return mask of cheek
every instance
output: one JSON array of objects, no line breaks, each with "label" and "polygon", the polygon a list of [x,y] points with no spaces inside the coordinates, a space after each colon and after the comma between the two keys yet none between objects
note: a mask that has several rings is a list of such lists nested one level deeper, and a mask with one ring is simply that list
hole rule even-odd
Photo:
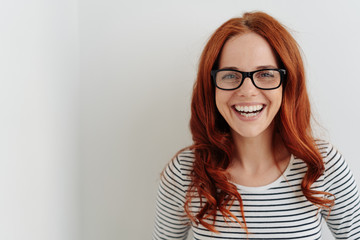
[{"label": "cheek", "polygon": [[282,103],[282,89],[277,89],[277,91],[273,93],[269,96],[269,98],[271,102],[274,107],[274,109],[277,113],[280,108]]},{"label": "cheek", "polygon": [[220,113],[221,98],[221,94],[219,94],[218,90],[215,90],[215,103],[218,110]]},{"label": "cheek", "polygon": [[227,95],[222,92],[221,92],[218,90],[216,90],[215,93],[215,100],[216,106],[218,110],[221,114],[222,115],[224,115],[224,112],[227,107],[228,98]]}]

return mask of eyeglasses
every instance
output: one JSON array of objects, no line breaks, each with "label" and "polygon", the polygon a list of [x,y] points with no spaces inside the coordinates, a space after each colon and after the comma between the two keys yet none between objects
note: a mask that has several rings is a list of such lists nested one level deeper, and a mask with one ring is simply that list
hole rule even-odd
[{"label": "eyeglasses", "polygon": [[233,90],[239,88],[243,83],[245,78],[250,78],[254,86],[259,89],[266,90],[270,90],[274,89],[279,88],[286,74],[286,70],[282,69],[263,69],[250,72],[244,72],[231,69],[221,69],[217,70],[211,70],[211,76],[213,80],[216,87],[223,90]]}]

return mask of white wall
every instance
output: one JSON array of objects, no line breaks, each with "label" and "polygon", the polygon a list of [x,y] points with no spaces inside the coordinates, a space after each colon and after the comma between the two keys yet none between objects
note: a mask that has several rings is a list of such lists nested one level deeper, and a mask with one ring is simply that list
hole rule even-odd
[{"label": "white wall", "polygon": [[78,198],[77,193],[78,135],[78,49],[77,4],[72,0],[52,1],[33,0],[29,1],[12,0],[14,1],[1,1],[0,10],[0,150],[0,239],[9,240],[78,240]]}]

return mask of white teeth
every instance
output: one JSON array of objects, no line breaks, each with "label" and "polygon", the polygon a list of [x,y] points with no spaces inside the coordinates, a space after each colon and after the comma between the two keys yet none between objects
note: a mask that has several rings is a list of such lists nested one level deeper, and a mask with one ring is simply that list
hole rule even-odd
[{"label": "white teeth", "polygon": [[241,115],[247,117],[251,117],[255,116],[259,114],[259,112],[255,113],[240,113]]},{"label": "white teeth", "polygon": [[263,105],[259,105],[245,106],[235,105],[235,109],[239,112],[245,113],[244,112],[248,113],[258,111],[262,109],[263,107]]}]

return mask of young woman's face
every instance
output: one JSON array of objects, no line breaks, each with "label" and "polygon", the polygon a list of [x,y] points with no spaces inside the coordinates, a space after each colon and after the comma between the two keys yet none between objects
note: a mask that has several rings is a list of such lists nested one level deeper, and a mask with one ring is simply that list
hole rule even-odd
[{"label": "young woman's face", "polygon": [[[219,111],[231,128],[233,134],[237,134],[242,137],[256,137],[262,134],[272,132],[273,130],[272,123],[275,116],[279,110],[282,100],[282,86],[276,89],[270,90],[261,90],[255,87],[249,78],[246,78],[240,88],[233,90],[223,90],[216,88],[215,96],[216,100],[216,105]],[[249,72],[261,69],[272,68],[278,68],[276,57],[271,47],[265,39],[256,33],[249,32],[241,35],[236,36],[228,40],[225,44],[222,51],[219,62],[219,69],[232,68],[240,71]]]}]

